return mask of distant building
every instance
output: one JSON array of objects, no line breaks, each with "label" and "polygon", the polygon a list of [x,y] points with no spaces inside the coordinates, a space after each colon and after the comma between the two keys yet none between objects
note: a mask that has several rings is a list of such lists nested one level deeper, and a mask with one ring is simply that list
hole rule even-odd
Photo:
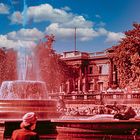
[{"label": "distant building", "polygon": [[63,60],[67,63],[67,65],[77,68],[79,74],[78,78],[74,79],[68,79],[66,83],[61,87],[61,91],[65,91],[66,93],[70,93],[74,92],[79,93],[97,93],[106,91],[108,88],[117,83],[117,79],[115,70],[113,65],[111,59],[109,59],[109,54],[112,53],[111,51],[107,50],[103,52],[88,53],[86,52],[74,51],[64,52],[61,58]]}]

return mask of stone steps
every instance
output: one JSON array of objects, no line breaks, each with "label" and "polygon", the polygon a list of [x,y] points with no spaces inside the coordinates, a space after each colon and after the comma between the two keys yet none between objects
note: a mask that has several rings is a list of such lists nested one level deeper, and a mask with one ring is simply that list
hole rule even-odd
[{"label": "stone steps", "polygon": [[43,119],[52,118],[58,117],[57,108],[56,109],[57,102],[54,100],[0,100],[0,119],[15,119],[13,118],[21,119],[24,114],[28,112],[35,112],[37,115],[39,119]]}]

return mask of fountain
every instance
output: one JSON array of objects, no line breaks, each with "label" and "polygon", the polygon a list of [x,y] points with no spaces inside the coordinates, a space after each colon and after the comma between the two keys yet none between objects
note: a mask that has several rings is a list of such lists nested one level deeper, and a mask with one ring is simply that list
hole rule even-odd
[{"label": "fountain", "polygon": [[[50,131],[48,129],[44,128],[46,124],[46,122],[50,122],[48,121],[53,118],[58,118],[59,114],[56,107],[57,106],[57,102],[56,100],[48,99],[46,84],[44,81],[39,80],[37,79],[41,79],[39,75],[38,64],[33,50],[23,50],[23,48],[19,48],[23,51],[18,51],[17,68],[18,74],[18,78],[17,80],[9,81],[3,81],[1,85],[0,92],[0,127],[2,131],[0,131],[0,139],[3,139],[4,135],[7,135],[7,133],[11,132],[9,135],[11,135],[12,131],[12,130],[17,128],[9,127],[12,129],[10,130],[6,128],[9,126],[9,122],[13,122],[14,120],[14,125],[18,123],[21,119],[24,114],[28,112],[34,112],[37,114],[39,122],[42,125],[39,127],[43,127],[43,132],[45,133]],[[45,132],[44,131],[45,129],[47,131]]]},{"label": "fountain", "polygon": [[[16,50],[17,52],[17,69],[16,67],[17,73],[17,80],[9,81],[3,81],[1,85],[0,92],[0,139],[2,139],[7,135],[11,135],[13,129],[17,129],[9,125],[13,122],[14,122],[14,126],[21,121],[23,115],[28,112],[34,112],[38,115],[39,125],[41,122],[41,127],[38,129],[42,129],[42,126],[46,125],[46,122],[49,122],[50,118],[54,118],[59,116],[59,113],[57,113],[56,108],[57,103],[56,100],[48,99],[46,84],[45,82],[41,80],[39,73],[39,68],[38,63],[35,52],[34,50],[27,47],[19,40],[18,42],[20,45],[18,49]],[[23,28],[25,27],[27,19],[26,18],[27,7],[26,0],[24,0],[24,6],[22,14],[23,18]],[[45,45],[46,45],[51,48],[52,42],[55,40],[49,40],[52,38],[50,37]],[[42,132],[47,133],[48,129],[47,130],[43,127]],[[45,130],[47,131],[45,132],[43,131]]]},{"label": "fountain", "polygon": [[38,62],[36,57],[35,53],[36,52],[32,49],[27,48],[21,44],[18,51],[17,60],[17,66],[18,78],[17,80],[9,81],[3,81],[0,91],[0,105],[1,109],[0,114],[0,119],[20,119],[23,115],[25,113],[29,111],[33,111],[37,113],[39,119],[44,119],[53,118],[58,115],[56,115],[56,101],[54,100],[48,100],[47,93],[46,83],[43,81],[37,79],[41,79],[38,73],[39,69]]}]

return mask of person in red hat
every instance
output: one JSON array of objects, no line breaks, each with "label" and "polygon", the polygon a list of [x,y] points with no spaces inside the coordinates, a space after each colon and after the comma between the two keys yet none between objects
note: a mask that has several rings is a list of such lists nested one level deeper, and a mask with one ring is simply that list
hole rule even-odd
[{"label": "person in red hat", "polygon": [[12,138],[10,139],[15,140],[39,140],[39,137],[37,133],[33,131],[36,127],[37,117],[35,113],[33,112],[29,112],[25,114],[22,119],[23,119],[22,123],[20,125],[21,129],[14,130],[12,134]]}]

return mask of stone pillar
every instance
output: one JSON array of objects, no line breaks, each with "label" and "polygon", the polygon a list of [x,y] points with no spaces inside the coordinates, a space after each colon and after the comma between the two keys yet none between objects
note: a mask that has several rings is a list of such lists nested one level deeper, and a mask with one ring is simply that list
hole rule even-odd
[{"label": "stone pillar", "polygon": [[86,93],[89,89],[88,88],[88,86],[87,73],[87,68],[85,66],[85,76],[84,80],[85,84],[85,91]]},{"label": "stone pillar", "polygon": [[84,77],[82,80],[83,88],[82,86],[82,90],[85,94],[86,90],[86,82]]},{"label": "stone pillar", "polygon": [[67,87],[67,91],[65,92],[69,93],[70,91],[70,82],[69,81],[66,82],[67,84],[66,83]]},{"label": "stone pillar", "polygon": [[82,80],[78,79],[78,91],[81,91],[81,87],[80,89],[81,85],[81,81]]},{"label": "stone pillar", "polygon": [[110,59],[109,68],[109,86],[110,88],[113,83],[113,63],[112,59]]}]

